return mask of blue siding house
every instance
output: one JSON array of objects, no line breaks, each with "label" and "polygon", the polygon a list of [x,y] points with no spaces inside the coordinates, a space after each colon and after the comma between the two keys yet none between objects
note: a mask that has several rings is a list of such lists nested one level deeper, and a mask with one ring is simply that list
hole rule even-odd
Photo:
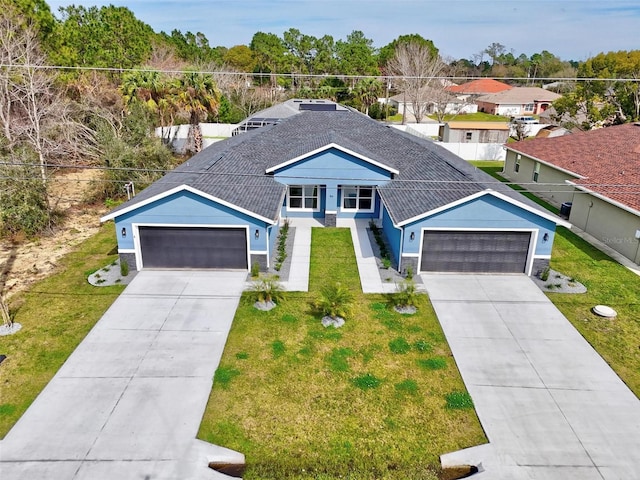
[{"label": "blue siding house", "polygon": [[361,114],[335,104],[333,109],[304,108],[304,101],[290,101],[287,110],[295,113],[210,146],[101,219],[115,221],[119,252],[132,268],[226,268],[247,269],[256,261],[264,268],[269,267],[279,226],[286,218],[313,217],[332,227],[341,218],[363,218],[375,221],[382,229],[399,270],[419,272],[514,272],[529,274],[549,263],[556,225],[569,225],[526,198],[432,142],[412,136],[374,121]]}]

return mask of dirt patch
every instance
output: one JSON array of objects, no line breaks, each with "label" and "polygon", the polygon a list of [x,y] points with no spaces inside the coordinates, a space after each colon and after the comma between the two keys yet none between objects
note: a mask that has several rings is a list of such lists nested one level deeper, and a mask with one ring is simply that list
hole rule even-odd
[{"label": "dirt patch", "polygon": [[0,239],[0,270],[6,283],[5,291],[8,297],[25,290],[31,285],[55,271],[59,260],[80,243],[96,233],[100,226],[99,218],[108,210],[103,206],[86,206],[84,202],[91,184],[100,174],[99,170],[85,169],[77,171],[56,173],[50,180],[51,204],[65,215],[63,222],[52,232],[32,241],[13,243]]}]

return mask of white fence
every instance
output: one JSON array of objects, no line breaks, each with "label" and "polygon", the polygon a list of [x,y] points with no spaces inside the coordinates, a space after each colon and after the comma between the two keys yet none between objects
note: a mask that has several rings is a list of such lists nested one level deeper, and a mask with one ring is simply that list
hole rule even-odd
[{"label": "white fence", "polygon": [[[155,129],[156,136],[166,139],[173,149],[178,153],[184,153],[190,125],[179,125],[168,127],[159,127]],[[216,142],[232,136],[232,130],[238,126],[235,124],[199,123],[203,137],[203,147],[205,148]]]},{"label": "white fence", "polygon": [[489,160],[504,161],[506,157],[506,149],[502,143],[455,143],[433,142],[466,160]]}]

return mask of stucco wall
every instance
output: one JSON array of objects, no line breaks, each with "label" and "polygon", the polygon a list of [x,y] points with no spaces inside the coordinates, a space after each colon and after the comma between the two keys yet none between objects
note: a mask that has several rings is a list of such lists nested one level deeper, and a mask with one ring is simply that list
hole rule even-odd
[{"label": "stucco wall", "polygon": [[[315,217],[324,216],[324,211],[331,212],[337,212],[338,217],[376,218],[379,216],[380,201],[376,194],[374,211],[367,213],[357,213],[350,211],[342,211],[339,187],[344,185],[373,186],[386,184],[391,179],[391,173],[387,170],[348,154],[338,149],[332,148],[277,170],[274,174],[275,180],[286,185],[321,185],[321,202],[320,213],[313,213]],[[312,212],[296,211],[287,211],[285,216],[312,216]]]},{"label": "stucco wall", "polygon": [[[237,225],[242,226],[249,226],[249,247],[251,252],[265,252],[267,248],[267,228],[268,224],[255,218],[187,191],[181,191],[119,216],[115,218],[116,230],[119,250],[132,251],[135,247],[132,224],[153,225],[197,225],[210,226],[214,225],[225,226]],[[121,233],[124,227],[127,233],[124,238]],[[259,233],[258,238],[254,237],[257,229]]]},{"label": "stucco wall", "polygon": [[[460,229],[461,228],[482,230],[483,229],[504,230],[523,229],[538,230],[537,243],[535,247],[534,256],[550,256],[555,232],[555,223],[494,196],[488,194],[426,218],[404,226],[404,236],[402,248],[403,254],[418,254],[420,250],[420,237],[422,228]],[[411,232],[415,233],[414,241],[411,240]],[[544,240],[545,232],[549,236]]]},{"label": "stucco wall", "polygon": [[569,220],[577,227],[585,231],[634,262],[640,265],[640,240],[635,238],[636,231],[640,230],[640,215],[635,215],[599,198],[589,194],[577,192],[574,196],[573,204]]},{"label": "stucco wall", "polygon": [[500,175],[524,187],[529,191],[533,192],[541,198],[558,207],[563,203],[572,201],[574,196],[574,187],[566,184],[565,180],[574,180],[578,177],[573,176],[541,163],[537,182],[533,182],[533,176],[536,160],[521,154],[520,165],[519,171],[515,172],[514,165],[518,154],[508,149],[503,172]]}]

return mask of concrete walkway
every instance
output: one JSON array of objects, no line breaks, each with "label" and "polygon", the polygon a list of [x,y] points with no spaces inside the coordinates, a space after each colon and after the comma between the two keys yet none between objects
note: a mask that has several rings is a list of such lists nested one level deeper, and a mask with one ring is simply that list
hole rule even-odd
[{"label": "concrete walkway", "polygon": [[218,271],[141,271],[118,298],[0,444],[0,478],[6,480],[59,479],[63,480],[164,479],[175,480],[229,478],[208,468],[208,462],[214,459],[244,461],[241,454],[197,440],[196,435],[209,397],[214,373],[218,365],[246,278],[246,272]]},{"label": "concrete walkway", "polygon": [[281,283],[285,291],[308,291],[309,285],[310,252],[311,250],[311,229],[314,227],[322,227],[321,223],[312,219],[289,219],[290,226],[295,227],[295,234],[293,247],[291,257],[291,262],[288,280]]},{"label": "concrete walkway", "polygon": [[442,456],[443,465],[482,463],[484,471],[473,478],[499,480],[604,480],[640,478],[640,401],[528,277],[507,275],[422,275],[433,305],[490,443]]}]

